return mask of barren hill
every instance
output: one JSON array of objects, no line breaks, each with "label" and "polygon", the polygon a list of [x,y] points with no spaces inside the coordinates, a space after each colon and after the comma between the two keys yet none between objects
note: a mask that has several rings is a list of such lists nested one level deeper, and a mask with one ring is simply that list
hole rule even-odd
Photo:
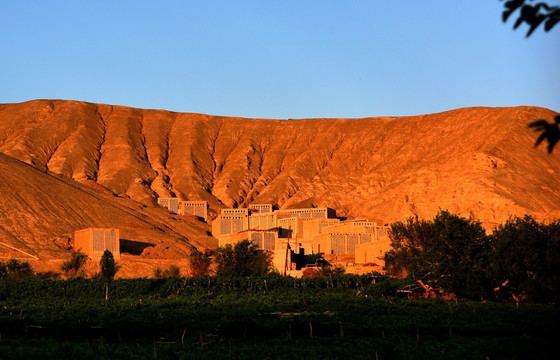
[{"label": "barren hill", "polygon": [[244,206],[250,203],[274,203],[280,207],[327,206],[337,209],[340,216],[365,217],[385,224],[408,216],[431,217],[441,208],[465,215],[472,214],[488,227],[505,220],[511,215],[535,214],[541,218],[560,217],[560,147],[549,155],[544,146],[535,148],[536,134],[526,127],[528,123],[537,119],[551,120],[558,114],[547,109],[531,107],[501,108],[467,108],[432,115],[354,119],[275,120],[234,118],[131,108],[71,101],[40,101],[0,105],[0,203],[0,241],[18,244],[31,251],[39,252],[38,247],[52,248],[52,256],[56,256],[55,239],[71,236],[73,229],[88,226],[113,226],[126,229],[123,236],[143,241],[164,238],[180,253],[189,251],[189,245],[211,244],[203,224],[177,220],[154,204],[156,197],[174,195],[186,199],[201,199],[209,201],[212,213],[221,207]]}]

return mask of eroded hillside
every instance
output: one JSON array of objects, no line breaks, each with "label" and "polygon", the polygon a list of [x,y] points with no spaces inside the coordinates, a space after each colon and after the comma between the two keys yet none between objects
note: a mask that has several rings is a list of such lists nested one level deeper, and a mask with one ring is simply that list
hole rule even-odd
[{"label": "eroded hillside", "polygon": [[[244,206],[250,203],[274,203],[280,207],[325,206],[336,208],[340,216],[363,217],[386,223],[412,216],[431,217],[441,208],[465,215],[472,214],[489,227],[513,215],[534,214],[542,218],[560,216],[560,148],[548,155],[544,146],[535,149],[536,134],[526,127],[528,123],[537,119],[551,120],[556,114],[550,110],[532,107],[502,108],[470,108],[423,116],[385,118],[279,120],[234,118],[131,108],[71,101],[42,101],[0,105],[0,151],[2,188],[0,238],[24,242],[31,251],[38,238],[67,236],[77,226],[111,226],[128,228],[146,237],[166,236],[184,243],[200,246],[209,241],[203,228],[194,223],[178,230],[154,204],[157,197],[174,195],[186,199],[209,200],[211,213],[224,206]],[[13,160],[17,159],[32,166],[28,167]]]}]

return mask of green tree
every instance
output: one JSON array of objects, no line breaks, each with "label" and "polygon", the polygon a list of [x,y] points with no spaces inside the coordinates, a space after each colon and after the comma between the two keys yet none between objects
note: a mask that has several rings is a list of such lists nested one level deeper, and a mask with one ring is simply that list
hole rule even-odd
[{"label": "green tree", "polygon": [[180,272],[181,272],[179,267],[173,264],[163,271],[162,269],[158,267],[154,270],[153,275],[156,278],[162,279],[165,278],[179,277],[181,276]]},{"label": "green tree", "polygon": [[504,3],[504,10],[502,14],[503,22],[506,22],[511,15],[519,9],[519,15],[514,25],[514,30],[524,23],[530,27],[525,37],[529,37],[540,25],[544,23],[544,28],[546,32],[550,31],[560,20],[560,7],[556,6],[550,6],[542,1],[535,4],[531,4],[532,0],[509,0]]},{"label": "green tree", "polygon": [[105,250],[100,260],[101,273],[104,280],[105,280],[106,290],[106,300],[108,300],[108,292],[109,284],[114,278],[118,270],[118,267],[115,262],[113,254],[110,250]]},{"label": "green tree", "polygon": [[489,266],[491,247],[490,240],[480,222],[451,214],[447,211],[440,211],[432,221],[420,220],[409,218],[406,223],[400,222],[391,225],[389,235],[393,249],[385,254],[385,259],[387,270],[393,273],[407,273],[413,280],[419,280],[432,287],[455,293],[458,297],[476,299],[487,298],[491,291],[492,283],[486,272]]},{"label": "green tree", "polygon": [[218,248],[215,255],[215,261],[217,265],[216,274],[222,276],[239,276],[243,277],[247,276],[268,274],[272,269],[271,253],[270,252],[259,249],[257,245],[247,240],[242,240],[233,246],[230,244]]},{"label": "green tree", "polygon": [[16,259],[11,259],[6,262],[0,262],[0,278],[8,278],[21,279],[30,278],[34,276],[34,272],[29,262],[21,262]]},{"label": "green tree", "polygon": [[205,276],[210,274],[211,259],[209,255],[198,251],[194,251],[189,258],[191,276],[196,277]]},{"label": "green tree", "polygon": [[532,217],[527,215],[522,218],[516,217],[497,227],[492,234],[494,248],[491,271],[496,283],[496,294],[499,299],[520,301],[524,300],[541,302],[548,301],[558,302],[560,298],[560,219],[547,225],[538,222]]},{"label": "green tree", "polygon": [[85,273],[84,269],[83,269],[86,263],[88,256],[84,254],[79,250],[73,252],[72,250],[70,259],[69,259],[62,264],[61,269],[67,277],[85,277]]}]

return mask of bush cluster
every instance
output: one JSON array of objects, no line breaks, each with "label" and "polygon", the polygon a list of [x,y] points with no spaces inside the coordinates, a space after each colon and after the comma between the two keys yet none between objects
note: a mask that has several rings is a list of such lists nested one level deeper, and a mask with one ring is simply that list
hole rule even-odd
[{"label": "bush cluster", "polygon": [[540,223],[530,216],[511,218],[488,235],[480,222],[441,210],[432,221],[420,220],[411,218],[406,221],[392,224],[389,235],[393,249],[385,254],[386,269],[392,274],[406,274],[412,279],[455,294],[459,297],[473,299],[506,300],[542,302],[557,302],[560,298],[560,220],[547,224]]}]

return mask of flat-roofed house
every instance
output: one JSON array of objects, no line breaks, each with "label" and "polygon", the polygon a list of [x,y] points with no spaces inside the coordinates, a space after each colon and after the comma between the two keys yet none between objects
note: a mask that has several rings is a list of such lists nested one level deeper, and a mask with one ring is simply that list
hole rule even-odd
[{"label": "flat-roofed house", "polygon": [[379,226],[372,222],[365,221],[350,221],[341,223],[336,225],[322,228],[322,234],[313,236],[313,243],[312,248],[314,252],[339,255],[346,254],[355,254],[355,250],[357,245],[373,242],[386,235],[387,231],[387,227]]},{"label": "flat-roofed house", "polygon": [[275,230],[254,230],[246,230],[239,232],[220,236],[218,240],[219,240],[219,246],[223,246],[227,244],[233,245],[243,240],[248,240],[252,242],[257,245],[259,249],[266,250],[274,250],[278,236],[278,232]]},{"label": "flat-roofed house", "polygon": [[183,215],[190,215],[198,217],[204,219],[204,221],[207,221],[208,215],[207,209],[208,209],[208,201],[179,201],[178,206],[178,214]]},{"label": "flat-roofed house", "polygon": [[249,226],[248,215],[241,213],[239,214],[230,214],[226,215],[222,214],[218,215],[212,222],[212,235],[217,238],[223,235],[239,232],[246,230],[248,230]]},{"label": "flat-roofed house", "polygon": [[311,208],[289,209],[283,209],[279,211],[283,212],[287,212],[291,213],[293,217],[319,218],[325,219],[330,218],[336,218],[336,212],[333,208],[323,207],[321,208]]},{"label": "flat-roofed house", "polygon": [[220,209],[220,215],[243,215],[248,216],[249,214],[249,209],[247,208],[223,208],[225,209]]},{"label": "flat-roofed house", "polygon": [[166,208],[170,211],[176,214],[178,214],[179,203],[179,199],[177,198],[158,198],[158,204]]},{"label": "flat-roofed house", "polygon": [[248,206],[248,208],[251,212],[258,213],[271,213],[273,212],[273,208],[272,204],[252,204]]},{"label": "flat-roofed house", "polygon": [[303,238],[303,225],[306,221],[313,220],[312,218],[300,217],[291,217],[289,218],[283,218],[277,220],[277,225],[280,232],[279,237],[286,238]]},{"label": "flat-roofed house", "polygon": [[360,264],[375,264],[384,267],[385,265],[384,256],[386,252],[392,249],[390,240],[388,236],[384,236],[371,242],[362,244],[357,244],[355,250],[355,263]]},{"label": "flat-roofed house", "polygon": [[275,213],[258,213],[249,215],[249,229],[262,230],[267,230],[271,229],[276,228],[276,218]]},{"label": "flat-roofed house", "polygon": [[111,251],[115,260],[120,260],[120,244],[119,229],[95,228],[88,228],[75,231],[74,238],[74,248],[80,250],[94,260],[100,260],[105,250]]}]

